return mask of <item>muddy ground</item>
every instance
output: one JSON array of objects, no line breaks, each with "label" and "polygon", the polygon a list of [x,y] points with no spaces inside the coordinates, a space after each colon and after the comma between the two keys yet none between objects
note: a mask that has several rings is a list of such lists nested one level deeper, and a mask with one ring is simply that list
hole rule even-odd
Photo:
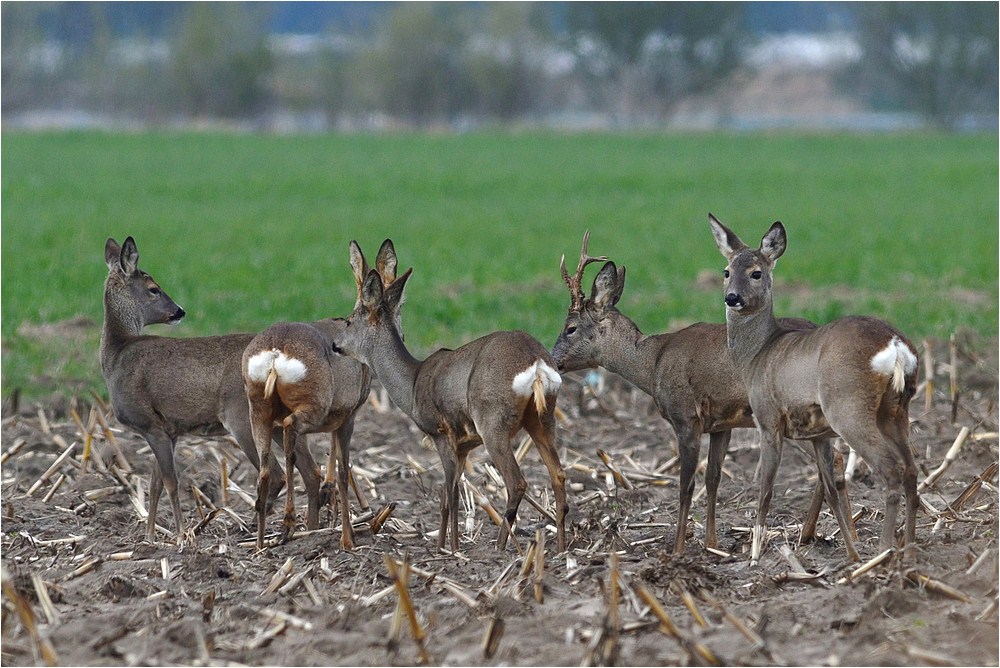
[{"label": "muddy ground", "polygon": [[[373,509],[394,501],[396,510],[376,536],[359,521],[354,552],[342,553],[331,512],[323,510],[320,530],[258,552],[252,543],[254,472],[234,444],[224,438],[184,437],[177,446],[184,516],[194,541],[178,546],[166,532],[159,543],[147,543],[142,515],[152,456],[143,441],[109,421],[123,464],[96,423],[93,455],[85,473],[80,466],[92,406],[78,401],[82,431],[64,405],[5,407],[3,422],[2,540],[4,578],[2,660],[4,665],[40,665],[51,659],[65,665],[407,665],[421,662],[420,648],[406,622],[394,642],[392,626],[397,597],[383,557],[410,558],[409,590],[430,663],[454,665],[655,665],[721,663],[759,665],[998,665],[997,473],[987,468],[997,460],[997,341],[960,341],[957,403],[950,400],[948,363],[936,363],[931,412],[926,412],[923,384],[911,407],[912,439],[924,477],[941,463],[964,426],[970,430],[956,461],[923,496],[938,511],[946,510],[986,471],[982,486],[949,515],[919,514],[915,563],[903,564],[893,557],[855,578],[830,513],[820,516],[821,542],[799,547],[796,542],[816,476],[810,456],[793,445],[786,447],[769,519],[773,531],[760,565],[749,565],[749,533],[755,501],[756,435],[748,429],[735,432],[720,492],[719,553],[703,548],[705,497],[696,498],[686,554],[680,559],[664,551],[676,528],[677,491],[676,440],[647,397],[615,377],[601,375],[593,391],[582,374],[569,374],[559,401],[567,418],[560,423],[561,457],[572,483],[569,552],[556,555],[554,530],[529,503],[522,504],[516,535],[519,548],[527,551],[539,528],[545,529],[541,603],[535,597],[536,566],[522,577],[523,558],[512,543],[502,553],[493,549],[497,530],[469,494],[459,555],[436,550],[440,464],[404,415],[373,400],[360,414],[352,446],[356,477]],[[861,463],[849,484],[863,561],[876,557],[883,484]],[[488,473],[487,456],[480,448],[473,455],[469,479],[500,508],[505,494]],[[532,449],[522,464],[532,497],[549,507],[552,495],[544,468]],[[657,599],[677,629],[669,636],[636,592],[641,585]],[[620,489],[596,452],[605,449],[634,488]],[[620,601],[609,607],[610,552],[617,552]],[[168,502],[160,502],[159,525],[174,527]],[[316,458],[325,462],[327,440],[313,436]],[[495,628],[493,653],[487,658],[483,641],[490,626]],[[220,480],[223,460],[231,483],[223,495]],[[269,527],[276,536],[281,517],[272,511]],[[351,509],[364,520],[355,497]]]}]

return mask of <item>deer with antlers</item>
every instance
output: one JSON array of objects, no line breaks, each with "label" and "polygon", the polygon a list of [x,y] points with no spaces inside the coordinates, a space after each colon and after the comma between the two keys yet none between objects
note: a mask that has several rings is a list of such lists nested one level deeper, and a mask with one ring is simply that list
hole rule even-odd
[{"label": "deer with antlers", "polygon": [[[787,247],[785,227],[778,221],[771,226],[757,249],[750,248],[733,232],[709,213],[709,221],[717,247],[728,263],[724,273],[728,346],[738,374],[743,379],[760,434],[762,472],[751,560],[758,560],[764,541],[766,516],[781,455],[782,436],[810,440],[817,445],[838,434],[879,472],[886,483],[885,511],[880,542],[882,550],[894,546],[898,506],[901,496],[905,496],[905,530],[902,543],[904,548],[915,541],[915,519],[918,502],[916,467],[908,440],[909,429],[908,404],[915,391],[918,353],[902,333],[883,321],[871,317],[845,316],[814,330],[790,330],[773,317],[772,270]],[[843,534],[851,559],[859,559],[846,530]]]},{"label": "deer with antlers", "polygon": [[496,548],[504,549],[527,485],[511,447],[511,439],[522,429],[528,431],[549,473],[555,499],[558,548],[565,551],[565,519],[567,511],[565,473],[558,459],[554,411],[561,379],[547,350],[536,340],[522,331],[504,331],[491,333],[453,350],[441,349],[420,361],[406,349],[398,319],[394,317],[402,304],[404,287],[411,274],[410,268],[387,288],[373,271],[365,280],[359,301],[342,334],[335,339],[335,349],[368,365],[393,400],[434,443],[444,468],[445,480],[438,545],[442,549],[450,529],[452,552],[458,551],[458,485],[469,452],[483,444],[503,477],[507,492],[507,502]]},{"label": "deer with antlers", "polygon": [[[754,427],[746,391],[726,350],[726,327],[722,324],[698,323],[672,333],[644,336],[634,322],[616,308],[625,286],[625,266],[618,267],[604,256],[588,256],[589,231],[585,233],[575,274],[569,276],[563,255],[559,268],[570,293],[570,305],[565,324],[551,352],[561,372],[601,366],[619,375],[650,395],[661,415],[672,425],[678,440],[680,471],[678,525],[673,548],[675,555],[684,553],[686,528],[692,501],[702,433],[711,435],[706,473],[707,511],[704,542],[707,547],[717,547],[716,504],[722,466],[734,428]],[[849,507],[842,473],[831,490],[818,481],[810,508],[799,539],[807,542],[814,538],[825,493],[832,507]],[[593,262],[606,262],[595,278],[589,299],[584,295],[581,284],[585,268]],[[818,462],[820,470],[834,475],[833,448],[824,449]],[[815,325],[803,319],[783,319],[783,327],[811,330]]]}]

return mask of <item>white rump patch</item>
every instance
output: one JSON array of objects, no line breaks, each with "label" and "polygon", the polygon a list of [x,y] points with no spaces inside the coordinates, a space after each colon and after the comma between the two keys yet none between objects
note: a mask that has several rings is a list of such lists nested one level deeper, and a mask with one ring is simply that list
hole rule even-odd
[{"label": "white rump patch", "polygon": [[873,356],[870,362],[871,367],[875,372],[892,377],[893,388],[897,391],[902,391],[904,384],[904,376],[913,372],[916,368],[918,362],[916,357],[910,349],[897,336],[893,336],[885,348]]},{"label": "white rump patch", "polygon": [[545,394],[557,392],[561,385],[561,377],[557,371],[541,360],[536,360],[532,365],[515,376],[512,383],[512,388],[516,396],[530,397],[533,393],[533,388],[536,378],[541,381]]},{"label": "white rump patch", "polygon": [[277,349],[273,349],[260,352],[250,357],[247,366],[247,372],[250,379],[256,382],[265,382],[272,368],[274,369],[279,380],[284,383],[296,383],[305,378],[307,370],[303,362],[295,358],[287,356],[284,352]]}]

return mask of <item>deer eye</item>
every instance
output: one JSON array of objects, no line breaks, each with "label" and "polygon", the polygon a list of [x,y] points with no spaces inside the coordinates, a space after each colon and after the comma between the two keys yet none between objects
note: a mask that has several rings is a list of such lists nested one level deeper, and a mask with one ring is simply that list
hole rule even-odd
[{"label": "deer eye", "polygon": [[727,279],[730,277],[730,272],[727,268],[725,271],[724,269],[724,278],[728,278]]},{"label": "deer eye", "polygon": [[573,326],[569,326],[565,331],[566,336],[574,334],[577,331],[577,327]]},{"label": "deer eye", "polygon": [[755,280],[757,280],[761,279],[762,275],[761,271],[758,270],[751,273],[751,278]]},{"label": "deer eye", "polygon": [[151,287],[153,288],[149,288],[150,295],[151,294],[155,296],[159,296],[161,294],[161,290],[157,287]]}]

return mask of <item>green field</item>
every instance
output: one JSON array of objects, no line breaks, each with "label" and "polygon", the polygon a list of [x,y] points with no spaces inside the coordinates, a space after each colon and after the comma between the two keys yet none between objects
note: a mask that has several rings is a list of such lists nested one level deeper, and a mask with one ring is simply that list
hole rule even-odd
[{"label": "green field", "polygon": [[[723,265],[706,222],[709,210],[754,245],[776,218],[786,223],[789,248],[776,270],[776,310],[822,322],[847,313],[866,313],[890,320],[917,340],[966,329],[995,338],[998,325],[998,144],[996,135],[578,134],[547,133],[448,135],[262,136],[186,133],[137,134],[4,132],[2,136],[2,276],[3,396],[20,387],[24,397],[104,390],[97,365],[105,237],[136,237],[143,266],[189,313],[176,328],[154,327],[152,333],[186,336],[261,329],[275,321],[348,314],[354,302],[354,285],[348,263],[348,241],[356,238],[372,259],[383,237],[394,239],[402,267],[413,266],[404,318],[408,344],[418,356],[502,328],[524,328],[550,347],[559,332],[569,299],[557,267],[562,253],[574,267],[582,232],[591,229],[591,250],[628,266],[628,283],[619,307],[650,334],[698,320],[724,320],[720,278]],[[80,317],[89,318],[93,326],[38,328]]]}]

